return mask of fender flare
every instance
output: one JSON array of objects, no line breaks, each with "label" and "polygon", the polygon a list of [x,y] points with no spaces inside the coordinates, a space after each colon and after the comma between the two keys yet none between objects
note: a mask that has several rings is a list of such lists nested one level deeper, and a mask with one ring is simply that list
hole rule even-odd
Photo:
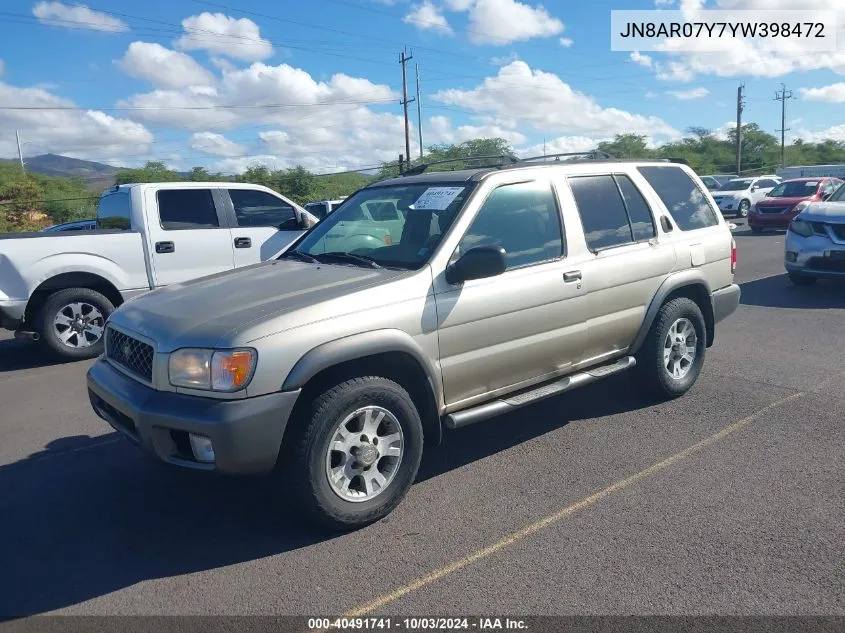
[{"label": "fender flare", "polygon": [[[689,269],[672,274],[662,282],[651,301],[639,330],[629,350],[629,354],[633,355],[637,353],[643,344],[660,309],[670,295],[674,292],[684,287],[698,286],[705,292],[708,298],[708,302],[703,308],[706,323],[713,323],[712,292],[708,283],[700,271],[693,269]],[[712,333],[708,332],[708,348],[712,343]],[[709,316],[706,312],[709,308]]]},{"label": "fender flare", "polygon": [[439,371],[413,338],[404,331],[396,329],[380,329],[352,335],[324,343],[313,348],[304,354],[294,365],[283,382],[282,391],[302,389],[307,382],[321,371],[344,362],[351,361],[380,353],[397,352],[409,354],[418,364],[427,377],[437,410],[442,410],[443,402],[442,382]]}]

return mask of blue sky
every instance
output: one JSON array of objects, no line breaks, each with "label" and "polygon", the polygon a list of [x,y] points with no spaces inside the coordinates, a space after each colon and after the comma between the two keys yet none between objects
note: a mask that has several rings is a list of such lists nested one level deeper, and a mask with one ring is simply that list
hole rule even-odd
[{"label": "blue sky", "polygon": [[[791,137],[845,139],[845,35],[841,30],[838,52],[792,56],[745,47],[732,52],[679,54],[610,52],[610,9],[654,9],[655,0],[548,0],[542,4],[527,0],[321,0],[274,2],[263,0],[148,0],[144,3],[100,0],[86,4],[5,0],[0,19],[0,107],[28,109],[0,109],[0,156],[15,155],[14,131],[19,129],[27,156],[48,151],[126,166],[158,158],[179,169],[199,165],[233,173],[258,162],[281,168],[300,163],[318,172],[361,167],[396,158],[404,149],[399,54],[405,44],[415,55],[408,68],[412,93],[416,62],[422,76],[423,144],[458,142],[476,136],[504,136],[518,149],[584,150],[618,133],[637,132],[657,143],[680,135],[693,125],[721,131],[734,122],[737,84],[745,82],[747,102],[743,117],[773,134],[780,125],[780,108],[772,97],[782,81],[794,92],[786,114]],[[689,8],[824,8],[836,10],[845,27],[845,0],[680,0]],[[672,7],[674,0],[656,0],[659,7]],[[410,106],[416,126],[416,104]]]}]

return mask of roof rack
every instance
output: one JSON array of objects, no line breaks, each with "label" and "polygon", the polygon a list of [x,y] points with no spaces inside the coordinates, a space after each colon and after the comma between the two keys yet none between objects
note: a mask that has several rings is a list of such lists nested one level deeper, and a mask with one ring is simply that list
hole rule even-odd
[{"label": "roof rack", "polygon": [[464,162],[482,160],[488,160],[499,159],[504,162],[501,164],[510,163],[515,163],[520,162],[518,158],[510,154],[505,154],[501,155],[493,155],[473,156],[439,160],[421,164],[406,170],[400,175],[404,176],[419,175],[425,172],[430,167],[435,165],[460,162]]},{"label": "roof rack", "polygon": [[599,150],[592,150],[584,152],[574,152],[547,154],[524,158],[519,159],[520,162],[526,162],[550,159],[554,158],[555,162],[559,162],[561,157],[568,157],[572,158],[576,157],[585,158],[592,160],[611,160],[615,158],[614,156],[606,152]]}]

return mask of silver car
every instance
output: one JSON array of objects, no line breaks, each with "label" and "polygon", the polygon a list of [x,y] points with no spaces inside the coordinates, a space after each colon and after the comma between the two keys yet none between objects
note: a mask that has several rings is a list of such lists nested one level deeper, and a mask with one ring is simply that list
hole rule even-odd
[{"label": "silver car", "polygon": [[786,235],[785,246],[784,265],[791,281],[797,285],[812,285],[820,278],[845,278],[845,185],[841,185],[827,201],[812,203],[791,221]]},{"label": "silver car", "polygon": [[741,290],[734,282],[737,245],[696,173],[676,163],[578,159],[549,163],[542,158],[509,160],[496,167],[428,173],[423,166],[359,190],[273,261],[159,289],[120,306],[108,319],[105,353],[88,371],[89,398],[95,412],[144,451],[175,466],[224,473],[279,474],[280,498],[296,500],[298,511],[334,528],[356,528],[384,517],[401,502],[414,480],[425,447],[439,443],[446,429],[459,429],[627,370],[643,390],[661,398],[678,398],[696,383],[719,322],[737,309]]}]

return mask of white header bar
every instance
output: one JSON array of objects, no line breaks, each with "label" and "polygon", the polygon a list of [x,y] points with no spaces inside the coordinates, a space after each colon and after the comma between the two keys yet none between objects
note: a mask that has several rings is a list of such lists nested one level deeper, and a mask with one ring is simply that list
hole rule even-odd
[{"label": "white header bar", "polygon": [[836,51],[836,11],[814,10],[611,10],[611,51],[711,52],[732,51],[745,42],[753,42],[756,48],[768,51],[790,53]]}]

